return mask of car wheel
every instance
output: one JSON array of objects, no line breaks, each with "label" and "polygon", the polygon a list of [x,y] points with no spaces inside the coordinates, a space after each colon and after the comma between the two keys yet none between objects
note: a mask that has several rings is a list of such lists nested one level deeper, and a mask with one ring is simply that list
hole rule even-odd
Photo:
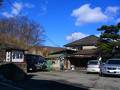
[{"label": "car wheel", "polygon": [[86,74],[90,74],[90,72],[86,71]]},{"label": "car wheel", "polygon": [[30,68],[27,68],[27,72],[31,72]]}]

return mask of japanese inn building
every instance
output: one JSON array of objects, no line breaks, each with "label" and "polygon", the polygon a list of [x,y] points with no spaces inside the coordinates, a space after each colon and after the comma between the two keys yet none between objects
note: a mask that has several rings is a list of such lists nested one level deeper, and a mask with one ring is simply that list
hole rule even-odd
[{"label": "japanese inn building", "polygon": [[70,61],[70,64],[75,66],[77,68],[83,67],[81,68],[86,67],[87,63],[89,60],[93,60],[98,59],[99,55],[98,54],[96,45],[98,40],[98,37],[94,36],[96,35],[91,35],[89,36],[88,36],[84,38],[77,40],[73,42],[69,43],[65,45],[64,45],[67,50],[71,50],[76,51],[70,54],[68,52],[66,55],[66,59]]}]

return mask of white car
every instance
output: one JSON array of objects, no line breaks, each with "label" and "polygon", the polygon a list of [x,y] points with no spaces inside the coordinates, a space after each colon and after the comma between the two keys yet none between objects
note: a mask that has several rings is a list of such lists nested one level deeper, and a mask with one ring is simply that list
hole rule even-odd
[{"label": "white car", "polygon": [[101,76],[108,75],[116,75],[120,76],[120,59],[111,59],[107,60],[105,64],[100,67],[100,74]]},{"label": "white car", "polygon": [[100,63],[98,60],[92,60],[88,61],[86,72],[87,70],[87,73],[91,73],[89,72],[94,73],[99,73],[100,69],[99,67]]}]

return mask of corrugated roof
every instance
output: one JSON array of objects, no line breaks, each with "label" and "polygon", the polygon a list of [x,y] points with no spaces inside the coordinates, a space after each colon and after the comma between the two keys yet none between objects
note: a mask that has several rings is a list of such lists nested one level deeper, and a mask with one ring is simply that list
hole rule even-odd
[{"label": "corrugated roof", "polygon": [[98,39],[98,37],[94,35],[90,35],[90,36],[77,40],[73,42],[69,43],[63,46],[68,47],[81,46],[94,45],[97,43]]}]

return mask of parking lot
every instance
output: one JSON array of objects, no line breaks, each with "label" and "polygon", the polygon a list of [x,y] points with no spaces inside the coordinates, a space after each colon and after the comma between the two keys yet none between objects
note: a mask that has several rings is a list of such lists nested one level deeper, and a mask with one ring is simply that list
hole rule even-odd
[{"label": "parking lot", "polygon": [[[56,89],[60,90],[64,90],[66,89],[60,89],[61,86],[62,88],[66,85],[70,85],[66,87],[69,87],[73,86],[72,89],[67,88],[70,90],[88,90],[86,89],[93,90],[120,90],[120,78],[118,77],[101,77],[97,74],[86,74],[85,72],[77,71],[69,71],[57,72],[53,71],[51,72],[43,72],[29,73],[29,76],[31,76],[31,79],[29,80],[27,80],[23,82],[23,81],[18,83],[19,86],[23,88],[28,88],[26,89],[29,90],[35,90],[33,89],[37,90],[38,89],[34,89],[39,86],[40,89],[42,86],[42,89],[47,90],[53,90],[51,89],[55,90]],[[34,82],[36,81],[41,81],[39,82]],[[62,84],[62,86],[60,85],[59,87],[59,84]],[[27,89],[29,88],[31,88],[31,89]]]}]

